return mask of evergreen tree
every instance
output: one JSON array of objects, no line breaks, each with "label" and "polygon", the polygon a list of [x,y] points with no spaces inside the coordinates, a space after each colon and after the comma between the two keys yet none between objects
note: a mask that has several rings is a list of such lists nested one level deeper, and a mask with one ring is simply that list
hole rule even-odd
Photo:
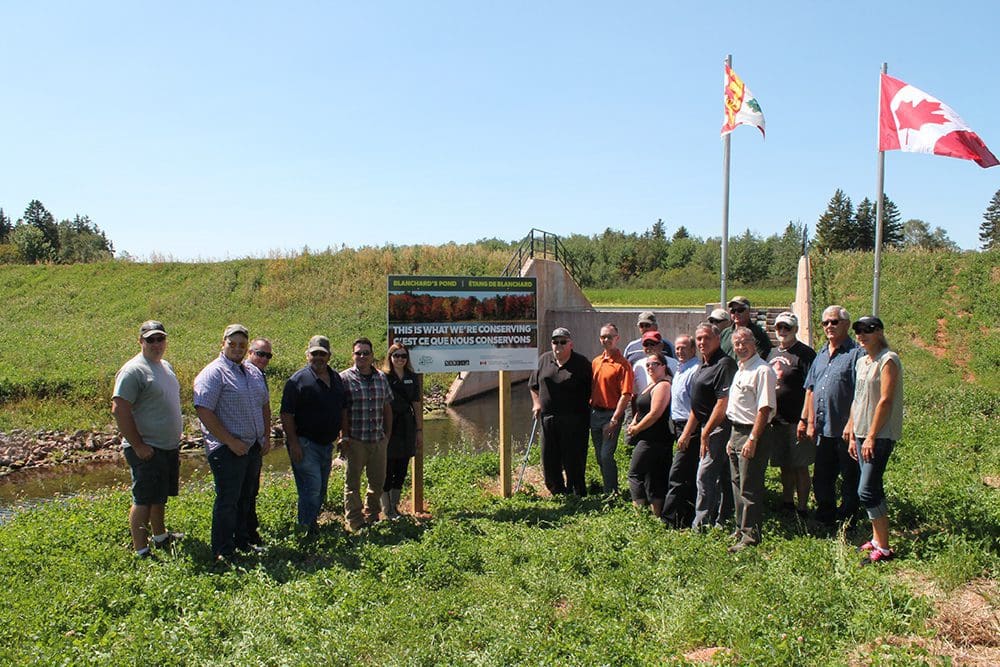
[{"label": "evergreen tree", "polygon": [[1000,249],[1000,190],[996,191],[983,215],[983,221],[980,226],[980,231],[979,238],[983,250]]},{"label": "evergreen tree", "polygon": [[4,210],[0,207],[0,244],[8,241],[10,233],[13,231],[13,226],[9,217],[5,214]]},{"label": "evergreen tree", "polygon": [[781,236],[773,235],[764,242],[771,248],[771,261],[768,272],[768,277],[778,281],[794,281],[797,274],[799,259],[802,253],[802,240],[803,228],[801,224],[797,224],[790,221]]},{"label": "evergreen tree", "polygon": [[42,233],[42,238],[50,249],[54,250],[58,250],[59,246],[59,238],[58,227],[53,216],[39,200],[32,200],[27,207],[22,218],[23,223],[36,228]]},{"label": "evergreen tree", "polygon": [[854,249],[862,251],[873,251],[875,242],[876,207],[866,196],[858,205],[855,212],[855,239],[853,245]]},{"label": "evergreen tree", "polygon": [[649,232],[649,236],[654,239],[662,240],[666,240],[665,230],[665,226],[662,219],[658,219],[654,224]]},{"label": "evergreen tree", "polygon": [[883,206],[883,232],[882,237],[883,247],[890,247],[901,248],[904,244],[902,219],[899,211],[894,202],[886,195],[884,195]]},{"label": "evergreen tree", "polygon": [[690,238],[689,233],[685,226],[681,225],[675,232],[671,240],[677,241],[675,240]]},{"label": "evergreen tree", "polygon": [[818,249],[824,252],[852,249],[856,236],[852,202],[842,190],[838,188],[829,202],[826,212],[818,218],[816,230]]}]

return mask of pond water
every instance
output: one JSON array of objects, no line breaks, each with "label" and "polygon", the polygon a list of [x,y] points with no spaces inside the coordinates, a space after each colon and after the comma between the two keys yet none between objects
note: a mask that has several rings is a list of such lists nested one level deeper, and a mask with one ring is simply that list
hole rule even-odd
[{"label": "pond water", "polygon": [[[70,464],[49,468],[20,471],[0,479],[0,524],[18,510],[53,498],[71,496],[111,486],[126,487],[130,481],[128,466],[120,460]],[[457,451],[472,452],[496,450],[498,446],[499,405],[497,392],[481,397],[424,419],[425,457]],[[523,451],[531,428],[531,401],[526,382],[513,386],[511,411],[513,447],[515,452]],[[181,458],[181,478],[183,482],[211,476],[205,456],[199,452],[191,452]],[[264,457],[264,472],[284,472],[290,469],[287,451],[281,446]]]}]

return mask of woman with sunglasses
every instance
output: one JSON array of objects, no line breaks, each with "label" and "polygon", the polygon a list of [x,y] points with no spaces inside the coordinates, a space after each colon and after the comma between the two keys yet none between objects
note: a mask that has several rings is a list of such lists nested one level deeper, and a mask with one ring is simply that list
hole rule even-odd
[{"label": "woman with sunglasses", "polygon": [[423,445],[422,389],[419,376],[413,371],[407,348],[398,342],[390,346],[382,368],[392,390],[392,430],[387,447],[387,458],[386,475],[381,502],[383,513],[390,519],[398,519],[400,515],[398,507],[409,461]]},{"label": "woman with sunglasses", "polygon": [[858,358],[856,365],[856,383],[850,418],[844,432],[850,456],[859,462],[861,474],[858,489],[860,501],[867,511],[872,525],[872,538],[859,548],[865,553],[862,564],[876,563],[892,559],[895,553],[889,548],[887,506],[883,485],[883,475],[891,452],[902,431],[903,394],[902,367],[898,355],[889,349],[882,321],[875,316],[865,316],[854,322],[853,327],[859,343],[867,354]]},{"label": "woman with sunglasses", "polygon": [[634,445],[628,475],[628,482],[632,500],[638,508],[650,504],[654,516],[660,517],[666,493],[668,472],[672,455],[673,435],[670,430],[671,374],[665,354],[661,351],[650,353],[643,362],[649,381],[645,389],[635,398],[635,416],[626,430],[630,443]]}]

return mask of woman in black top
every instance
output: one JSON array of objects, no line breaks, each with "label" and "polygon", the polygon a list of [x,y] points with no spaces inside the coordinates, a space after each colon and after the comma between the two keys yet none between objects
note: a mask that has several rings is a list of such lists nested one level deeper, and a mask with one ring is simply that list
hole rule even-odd
[{"label": "woman in black top", "polygon": [[422,390],[419,376],[413,371],[406,346],[395,342],[389,349],[383,368],[392,391],[392,409],[393,413],[392,430],[387,447],[387,457],[386,474],[381,501],[383,512],[389,519],[399,519],[398,506],[409,460],[423,445]]},{"label": "woman in black top", "polygon": [[627,434],[634,447],[628,473],[628,480],[631,496],[635,505],[639,507],[649,504],[655,516],[660,517],[666,492],[669,463],[672,455],[673,434],[670,428],[671,374],[664,353],[657,352],[645,357],[644,364],[650,383],[635,399],[635,416],[627,428]]}]

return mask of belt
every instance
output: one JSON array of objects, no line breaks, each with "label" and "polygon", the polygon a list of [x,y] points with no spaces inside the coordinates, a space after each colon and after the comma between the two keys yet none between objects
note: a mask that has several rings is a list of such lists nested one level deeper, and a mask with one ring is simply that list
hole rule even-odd
[{"label": "belt", "polygon": [[754,424],[744,424],[733,422],[732,423],[733,428],[741,431],[748,430],[752,430]]}]

